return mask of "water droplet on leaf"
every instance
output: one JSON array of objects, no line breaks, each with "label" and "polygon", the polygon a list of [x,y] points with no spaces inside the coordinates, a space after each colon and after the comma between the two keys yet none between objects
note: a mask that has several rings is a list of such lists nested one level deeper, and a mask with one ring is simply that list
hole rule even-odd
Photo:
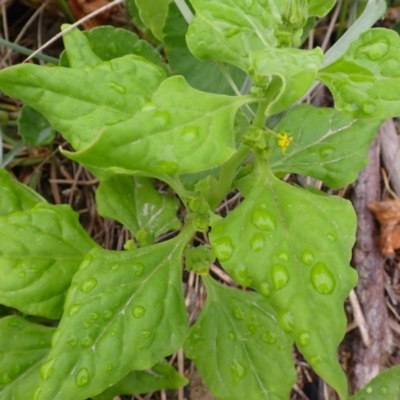
[{"label": "water droplet on leaf", "polygon": [[328,158],[330,156],[335,152],[336,148],[335,146],[327,145],[328,146],[324,146],[319,149],[319,154],[322,159]]},{"label": "water droplet on leaf", "polygon": [[335,241],[336,239],[336,237],[332,234],[328,234],[326,235],[329,240],[331,241]]},{"label": "water droplet on leaf", "polygon": [[77,373],[75,379],[76,384],[78,387],[82,387],[88,384],[90,379],[89,374],[89,372],[87,368],[80,368]]},{"label": "water droplet on leaf", "polygon": [[366,393],[371,394],[373,393],[373,388],[370,386],[369,386],[365,389]]},{"label": "water droplet on leaf", "polygon": [[262,334],[261,338],[264,342],[268,344],[272,344],[276,343],[277,339],[277,336],[272,332],[269,330]]},{"label": "water droplet on leaf", "polygon": [[306,331],[301,331],[298,337],[298,342],[301,346],[305,346],[309,344],[310,340],[310,333]]},{"label": "water droplet on leaf", "polygon": [[233,308],[232,313],[235,319],[236,318],[238,320],[244,320],[245,316],[245,315],[241,307],[237,306]]},{"label": "water droplet on leaf", "polygon": [[251,248],[255,253],[259,252],[264,248],[265,242],[265,238],[263,234],[261,233],[257,233],[255,234],[254,234],[250,242]]},{"label": "water droplet on leaf", "polygon": [[82,270],[86,269],[90,264],[93,260],[93,256],[91,255],[87,255],[81,264],[79,269]]},{"label": "water droplet on leaf", "polygon": [[124,86],[119,85],[116,83],[111,81],[111,82],[108,83],[108,87],[116,91],[120,94],[126,94],[126,88],[122,87]]},{"label": "water droplet on leaf", "polygon": [[386,386],[383,386],[379,389],[379,393],[382,395],[386,395],[388,392],[388,390]]},{"label": "water droplet on leaf", "polygon": [[68,312],[69,317],[70,316],[72,316],[78,312],[81,307],[81,304],[80,303],[76,303],[72,305],[71,306]]},{"label": "water droplet on leaf", "polygon": [[141,111],[145,112],[146,111],[152,111],[156,109],[156,105],[154,103],[150,102],[146,102],[146,104],[145,102],[141,108]]},{"label": "water droplet on leaf", "polygon": [[101,314],[102,319],[107,320],[111,319],[113,315],[113,311],[109,309],[105,311]]},{"label": "water droplet on leaf", "polygon": [[323,262],[317,262],[313,267],[311,271],[311,281],[313,286],[319,293],[324,294],[330,294],[334,291],[336,284],[335,279],[333,275],[328,268]]},{"label": "water droplet on leaf", "polygon": [[113,365],[112,363],[108,363],[105,370],[107,372],[111,372],[109,371],[113,370]]},{"label": "water droplet on leaf", "polygon": [[310,357],[308,361],[311,366],[314,366],[318,364],[323,360],[321,356],[319,355],[317,355],[313,357]]},{"label": "water droplet on leaf", "polygon": [[231,372],[233,376],[233,381],[235,385],[246,375],[246,368],[243,364],[236,360],[233,360],[232,366],[231,368]]},{"label": "water droplet on leaf", "polygon": [[194,126],[187,126],[182,130],[181,135],[181,137],[184,142],[190,142],[197,138],[199,135],[198,127]]},{"label": "water droplet on leaf", "polygon": [[252,221],[255,226],[260,229],[266,231],[271,231],[276,229],[276,219],[271,213],[264,209],[260,208],[256,208],[252,213]]},{"label": "water droplet on leaf", "polygon": [[374,113],[376,109],[376,106],[372,103],[368,102],[364,102],[366,103],[363,103],[362,108],[363,111],[366,115],[370,115]]},{"label": "water droplet on leaf", "polygon": [[261,294],[262,294],[267,297],[270,296],[271,292],[271,290],[270,286],[268,282],[262,282],[260,286],[260,290]]},{"label": "water droplet on leaf", "polygon": [[76,337],[74,337],[67,341],[67,344],[71,346],[72,347],[76,347],[78,345],[79,341]]},{"label": "water droplet on leaf", "polygon": [[242,264],[237,264],[239,265],[235,266],[232,272],[232,276],[235,281],[240,285],[246,287],[250,286],[252,284],[252,280],[249,275],[246,266]]},{"label": "water droplet on leaf", "polygon": [[132,308],[132,313],[135,318],[141,318],[145,315],[146,311],[146,309],[144,307],[140,306],[136,306]]},{"label": "water droplet on leaf", "polygon": [[90,317],[92,320],[96,320],[100,318],[100,314],[96,312],[94,312],[90,314]]},{"label": "water droplet on leaf", "polygon": [[42,392],[42,388],[40,387],[38,387],[35,391],[33,396],[33,400],[38,400]]},{"label": "water droplet on leaf", "polygon": [[271,274],[273,285],[275,290],[277,290],[281,289],[286,286],[290,279],[290,276],[288,270],[285,266],[280,264],[277,264],[272,267]]},{"label": "water droplet on leaf", "polygon": [[97,283],[98,283],[96,278],[92,277],[87,279],[81,284],[80,288],[83,293],[88,293],[96,287]]},{"label": "water droplet on leaf", "polygon": [[282,251],[278,253],[278,259],[284,262],[287,262],[289,260],[289,256],[287,252],[283,251]]},{"label": "water droplet on leaf", "polygon": [[145,339],[150,337],[152,333],[152,330],[144,330],[141,335],[143,339],[144,338]]},{"label": "water droplet on leaf", "polygon": [[292,314],[289,310],[282,310],[278,312],[278,322],[283,331],[287,333],[291,333],[294,329],[294,318]]},{"label": "water droplet on leaf", "polygon": [[164,127],[165,126],[169,124],[171,120],[171,116],[170,116],[169,112],[165,111],[155,111],[153,115],[154,120],[160,125]]},{"label": "water droplet on leaf", "polygon": [[224,35],[227,39],[231,38],[239,33],[240,33],[241,30],[240,27],[235,26],[224,30]]},{"label": "water droplet on leaf", "polygon": [[89,335],[87,336],[83,339],[81,343],[83,347],[89,347],[93,344],[94,340],[94,339],[92,335]]},{"label": "water droplet on leaf", "polygon": [[115,264],[111,266],[111,270],[114,271],[115,271],[121,266],[119,264]]},{"label": "water droplet on leaf", "polygon": [[234,248],[231,239],[228,237],[224,237],[219,239],[214,240],[212,244],[214,252],[217,257],[221,262],[226,261],[232,256],[233,250]]},{"label": "water droplet on leaf", "polygon": [[229,339],[234,340],[236,339],[236,336],[234,332],[232,331],[230,331],[228,335]]},{"label": "water droplet on leaf", "polygon": [[142,275],[144,271],[144,265],[140,263],[134,263],[132,267],[133,267],[134,273],[138,277]]},{"label": "water droplet on leaf", "polygon": [[301,258],[302,262],[307,265],[312,265],[312,264],[314,260],[314,256],[312,252],[308,250],[304,250],[301,256]]},{"label": "water droplet on leaf", "polygon": [[55,360],[50,360],[46,362],[40,367],[40,374],[43,380],[46,381],[48,380],[53,373],[54,371],[54,366]]}]

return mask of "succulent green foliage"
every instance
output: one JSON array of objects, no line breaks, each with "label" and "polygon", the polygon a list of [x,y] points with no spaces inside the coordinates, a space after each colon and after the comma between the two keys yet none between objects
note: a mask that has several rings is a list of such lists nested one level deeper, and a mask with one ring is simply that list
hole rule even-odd
[{"label": "succulent green foliage", "polygon": [[159,0],[155,2],[146,0],[134,0],[139,13],[140,18],[143,23],[147,26],[158,40],[162,41],[163,37],[163,29],[168,12],[168,8],[169,4],[172,0]]},{"label": "succulent green foliage", "polygon": [[398,400],[400,397],[400,364],[387,370],[380,374],[369,382],[366,386],[354,395],[349,398],[349,400]]},{"label": "succulent green foliage", "polygon": [[0,241],[1,245],[0,260],[0,303],[18,309],[27,314],[42,316],[55,319],[61,316],[66,292],[76,271],[85,255],[92,249],[97,246],[90,238],[78,222],[78,215],[68,206],[55,206],[44,203],[39,203],[34,208],[0,217]]},{"label": "succulent green foliage", "polygon": [[275,172],[297,173],[314,177],[321,180],[331,188],[339,188],[351,183],[357,178],[358,174],[368,161],[367,155],[369,146],[374,138],[382,120],[375,120],[355,119],[346,114],[330,108],[317,108],[306,104],[295,107],[287,114],[275,128],[275,132],[285,132],[294,139],[284,155],[276,142],[272,140],[272,153],[269,160],[271,168]]},{"label": "succulent green foliage", "polygon": [[182,345],[187,329],[186,311],[181,286],[181,260],[183,249],[186,243],[184,237],[179,236],[172,240],[155,245],[123,252],[94,250],[86,257],[74,278],[65,303],[65,312],[53,339],[52,346],[48,361],[41,368],[42,383],[38,400],[74,398],[84,399],[100,393],[108,387],[121,379],[132,370],[149,368],[164,357],[173,353]]},{"label": "succulent green foliage", "polygon": [[343,312],[343,302],[356,281],[356,272],[349,267],[352,245],[355,238],[356,219],[350,203],[340,198],[319,196],[297,188],[279,180],[270,172],[266,164],[260,161],[257,179],[252,190],[245,194],[246,199],[224,219],[214,224],[210,236],[210,240],[216,255],[223,266],[240,285],[252,287],[265,296],[278,313],[278,321],[282,329],[294,338],[298,347],[315,371],[319,374],[344,397],[348,394],[346,379],[336,359],[336,348],[344,336],[346,321]]},{"label": "succulent green foliage", "polygon": [[17,400],[24,399],[33,394],[36,387],[40,380],[39,369],[40,365],[45,361],[50,349],[51,338],[55,329],[32,323],[21,317],[14,315],[0,319],[0,396],[2,400]]},{"label": "succulent green foliage", "polygon": [[332,9],[336,2],[336,0],[308,0],[308,14],[311,16],[323,17],[324,16]]},{"label": "succulent green foliage", "polygon": [[246,71],[249,67],[249,54],[253,51],[257,51],[279,46],[285,46],[289,47],[293,44],[298,44],[303,28],[307,20],[307,6],[304,0],[287,0],[283,1],[267,0],[245,0],[241,1],[225,0],[214,2],[203,0],[191,0],[197,13],[190,25],[187,36],[187,40],[190,51],[198,58],[202,60],[212,59],[233,64]]},{"label": "succulent green foliage", "polygon": [[400,100],[398,94],[398,88],[400,81],[400,37],[395,31],[379,28],[374,28],[360,35],[358,40],[354,41],[342,57],[320,71],[318,79],[327,85],[332,92],[335,100],[335,108],[350,114],[356,118],[383,118],[400,115]]},{"label": "succulent green foliage", "polygon": [[177,389],[187,384],[188,380],[182,376],[165,360],[162,360],[150,369],[141,371],[132,371],[116,384],[107,389],[101,394],[93,397],[92,400],[112,400],[117,396],[121,394],[140,394],[158,391],[164,389]]},{"label": "succulent green foliage", "polygon": [[[174,3],[171,1],[168,15],[164,29],[164,37],[165,51],[173,74],[183,75],[192,88],[213,93],[232,95],[233,91],[215,61],[200,61],[191,54],[186,43],[185,36],[189,26]],[[237,68],[232,66],[226,66],[227,69],[236,85],[240,88],[245,78],[245,74]]]},{"label": "succulent green foliage", "polygon": [[[251,64],[250,73],[256,85],[261,86],[267,86],[265,96],[269,101],[268,114],[277,113],[284,110],[306,93],[312,83],[316,78],[318,69],[322,62],[323,56],[322,50],[318,48],[309,51],[296,49],[278,49],[274,48],[250,53],[250,62]],[[283,64],[286,68],[281,68]]]},{"label": "succulent green foliage", "polygon": [[20,211],[28,210],[32,208],[37,204],[45,201],[40,195],[25,185],[22,184],[12,178],[6,170],[0,168],[0,217]]},{"label": "succulent green foliage", "polygon": [[204,246],[197,246],[199,247],[189,248],[185,250],[185,268],[189,271],[193,271],[198,274],[203,275],[207,275],[209,270],[209,264],[215,262],[215,255],[212,250],[208,247]]},{"label": "succulent green foliage", "polygon": [[291,337],[283,332],[277,322],[277,315],[264,297],[256,293],[245,292],[223,286],[215,282],[210,277],[206,277],[204,281],[207,291],[207,301],[199,317],[192,327],[184,346],[185,354],[194,361],[206,384],[220,400],[241,400],[250,394],[252,400],[287,400],[296,377],[291,354],[293,341]]},{"label": "succulent green foliage", "polygon": [[96,193],[96,201],[99,214],[105,217],[116,220],[128,228],[137,238],[142,237],[146,238],[146,244],[154,243],[154,239],[166,232],[173,230],[178,230],[182,225],[177,217],[177,213],[179,206],[179,202],[175,199],[160,193],[154,188],[152,179],[141,177],[125,175],[114,175],[109,179],[101,181]]},{"label": "succulent green foliage", "polygon": [[0,84],[2,91],[9,95],[20,99],[44,115],[55,129],[59,131],[72,145],[76,149],[83,148],[89,144],[103,128],[131,118],[153,94],[165,76],[163,71],[158,67],[137,56],[129,55],[113,60],[99,63],[95,66],[88,65],[83,68],[68,68],[39,66],[31,64],[23,64],[0,71]]},{"label": "succulent green foliage", "polygon": [[45,145],[51,143],[54,139],[55,135],[55,131],[44,116],[32,108],[26,105],[21,108],[18,120],[18,131],[20,135],[23,139],[25,143],[34,146],[38,146]]},{"label": "succulent green foliage", "polygon": [[[237,109],[242,105],[252,100],[250,96],[232,97],[209,94],[192,89],[182,77],[170,77],[162,83],[152,98],[133,118],[117,125],[104,129],[92,145],[77,153],[67,153],[69,157],[87,166],[131,173],[136,171],[152,173],[178,174],[196,172],[217,166],[228,160],[235,153],[234,119]],[[101,154],[108,154],[103,158]]]}]

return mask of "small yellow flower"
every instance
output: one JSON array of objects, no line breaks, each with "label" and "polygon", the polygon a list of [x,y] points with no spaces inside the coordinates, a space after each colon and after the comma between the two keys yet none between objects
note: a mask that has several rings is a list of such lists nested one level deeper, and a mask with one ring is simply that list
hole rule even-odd
[{"label": "small yellow flower", "polygon": [[285,155],[286,153],[287,147],[292,143],[293,139],[293,137],[289,137],[287,133],[286,132],[282,132],[278,134],[277,135],[277,143],[278,145],[281,149],[283,154]]}]

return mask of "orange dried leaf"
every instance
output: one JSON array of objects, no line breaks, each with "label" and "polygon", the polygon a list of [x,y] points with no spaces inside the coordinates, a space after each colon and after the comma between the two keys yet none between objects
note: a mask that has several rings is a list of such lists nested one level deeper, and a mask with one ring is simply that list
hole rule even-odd
[{"label": "orange dried leaf", "polygon": [[[74,15],[78,20],[93,12],[106,5],[110,3],[106,0],[69,0],[69,5]],[[86,22],[82,23],[83,28],[87,30],[105,24],[111,13],[111,8],[95,16]]]}]

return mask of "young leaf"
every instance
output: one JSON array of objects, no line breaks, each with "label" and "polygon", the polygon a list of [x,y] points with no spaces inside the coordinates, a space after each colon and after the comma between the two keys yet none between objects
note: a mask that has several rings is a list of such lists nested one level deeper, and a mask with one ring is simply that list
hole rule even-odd
[{"label": "young leaf", "polygon": [[171,77],[164,81],[154,95],[151,102],[147,104],[131,119],[109,128],[105,128],[92,145],[81,151],[74,153],[65,152],[70,158],[90,167],[95,167],[130,173],[138,171],[153,173],[175,174],[197,172],[217,166],[228,160],[235,151],[234,118],[238,107],[252,100],[250,96],[233,97],[204,93],[191,88],[182,77]]},{"label": "young leaf", "polygon": [[[170,2],[169,11],[164,30],[164,38],[165,50],[172,72],[176,75],[183,75],[191,87],[200,90],[214,93],[232,95],[234,94],[232,89],[215,61],[200,61],[191,54],[186,43],[185,36],[188,29],[188,25],[174,2]],[[231,66],[227,66],[227,69],[235,83],[240,87],[245,79],[245,74],[238,68]]]},{"label": "young leaf", "polygon": [[222,400],[241,400],[250,394],[252,400],[268,399],[273,400],[287,400],[296,377],[292,359],[292,348],[293,340],[281,330],[277,322],[276,313],[269,305],[263,296],[255,293],[245,292],[223,286],[213,281],[210,277],[206,277],[204,281],[207,291],[207,301],[198,319],[191,329],[187,340],[184,345],[186,355],[194,361],[206,384],[217,397]]},{"label": "young leaf", "polygon": [[306,93],[312,83],[316,78],[318,69],[322,62],[323,56],[322,50],[318,48],[309,51],[290,48],[278,49],[274,48],[250,53],[250,74],[257,85],[262,86],[268,86],[266,96],[270,103],[267,110],[268,115],[280,112],[284,110]]},{"label": "young leaf", "polygon": [[41,114],[32,108],[26,105],[21,108],[18,120],[18,132],[23,139],[25,143],[26,143],[32,146],[38,146],[45,145],[51,143],[54,139],[55,135],[55,131],[51,126],[46,118]]},{"label": "young leaf", "polygon": [[101,181],[96,193],[96,201],[99,214],[105,217],[117,220],[128,228],[136,237],[139,230],[144,231],[153,242],[155,238],[171,230],[177,230],[182,226],[176,215],[179,207],[179,202],[175,199],[161,194],[154,188],[152,179],[141,177],[122,175],[113,175],[109,180]]},{"label": "young leaf", "polygon": [[269,162],[273,172],[288,172],[302,174],[314,177],[321,180],[331,188],[339,188],[351,183],[357,178],[358,174],[368,161],[367,154],[369,146],[383,120],[375,120],[355,119],[344,113],[328,108],[317,108],[307,104],[302,104],[291,110],[275,128],[275,132],[285,132],[294,139],[284,156],[276,142],[272,140],[272,152]]},{"label": "young leaf", "polygon": [[163,71],[158,67],[137,56],[131,55],[101,63],[94,67],[88,66],[82,69],[74,69],[58,67],[49,67],[26,64],[17,65],[0,71],[0,89],[9,95],[20,99],[44,115],[55,129],[59,131],[72,145],[76,150],[84,147],[94,140],[99,131],[106,125],[112,125],[131,118],[152,95],[165,76]]},{"label": "young leaf", "polygon": [[248,58],[251,52],[276,47],[288,47],[299,42],[303,27],[307,21],[307,5],[303,2],[288,0],[284,1],[248,0],[241,2],[226,0],[215,2],[204,0],[191,0],[197,13],[190,25],[187,35],[187,42],[190,50],[198,59],[207,60],[211,59],[229,63],[247,71],[249,66]]},{"label": "young leaf", "polygon": [[107,389],[101,394],[93,397],[92,400],[111,400],[121,394],[141,394],[158,391],[164,389],[177,389],[188,384],[188,380],[182,376],[165,360],[162,360],[150,369],[141,371],[132,371],[120,381]]},{"label": "young leaf", "polygon": [[0,168],[0,217],[20,211],[28,210],[32,208],[37,204],[45,201],[42,197],[27,186],[20,183],[11,178],[10,174],[5,170]]},{"label": "young leaf", "polygon": [[335,4],[336,0],[308,0],[308,12],[309,16],[315,16],[322,17],[326,15],[332,9]]},{"label": "young leaf", "polygon": [[350,400],[398,400],[400,397],[400,365],[397,365],[383,372],[370,381],[367,385],[353,396],[348,399]]},{"label": "young leaf", "polygon": [[68,206],[56,206],[43,203],[39,203],[34,208],[21,212],[16,212],[0,218],[0,303],[18,309],[27,314],[36,315],[56,319],[61,317],[66,291],[70,285],[72,277],[76,272],[83,257],[92,249],[97,246],[90,238],[78,222],[78,215]]},{"label": "young leaf", "polygon": [[346,320],[343,311],[343,302],[356,281],[356,272],[348,266],[351,256],[351,250],[355,235],[356,219],[350,203],[340,198],[315,195],[287,184],[277,179],[268,169],[267,165],[260,161],[257,179],[252,190],[246,195],[246,199],[232,212],[226,218],[214,224],[210,236],[210,240],[217,257],[224,267],[240,285],[252,287],[265,296],[278,313],[278,321],[282,329],[294,338],[298,347],[314,369],[320,375],[345,398],[347,394],[347,384],[345,376],[336,359],[336,349],[345,332]]},{"label": "young leaf", "polygon": [[34,393],[36,387],[40,381],[39,368],[41,364],[45,361],[50,349],[51,338],[55,329],[32,323],[21,317],[14,315],[0,319],[0,396],[2,400],[16,400],[25,399]]},{"label": "young leaf", "polygon": [[354,41],[343,56],[319,72],[318,79],[327,85],[332,92],[335,100],[335,108],[350,114],[356,118],[384,118],[400,115],[400,102],[398,94],[398,87],[400,83],[400,39],[398,34],[390,29],[374,28],[360,35],[358,40]]},{"label": "young leaf", "polygon": [[181,258],[186,242],[179,236],[172,240],[151,246],[123,252],[95,250],[87,256],[74,278],[64,307],[65,311],[52,343],[52,349],[48,360],[41,369],[43,381],[37,400],[57,400],[73,398],[84,399],[100,393],[133,370],[149,368],[164,357],[173,353],[182,345],[187,329],[187,316],[181,286]]}]

